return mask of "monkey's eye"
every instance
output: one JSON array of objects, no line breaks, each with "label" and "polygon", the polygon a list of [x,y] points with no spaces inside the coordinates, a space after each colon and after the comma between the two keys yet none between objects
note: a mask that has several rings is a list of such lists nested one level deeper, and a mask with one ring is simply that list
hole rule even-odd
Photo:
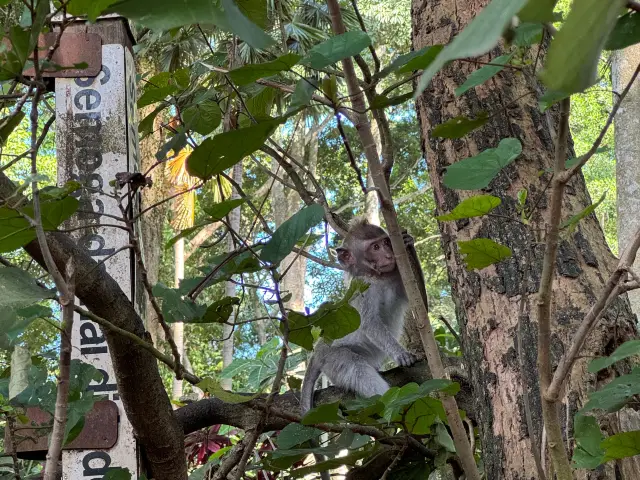
[{"label": "monkey's eye", "polygon": [[376,244],[373,244],[373,249],[377,251],[378,250],[380,249],[380,245],[378,243],[374,243]]},{"label": "monkey's eye", "polygon": [[384,240],[385,246],[390,247],[391,247],[391,244],[390,239],[386,239]]}]

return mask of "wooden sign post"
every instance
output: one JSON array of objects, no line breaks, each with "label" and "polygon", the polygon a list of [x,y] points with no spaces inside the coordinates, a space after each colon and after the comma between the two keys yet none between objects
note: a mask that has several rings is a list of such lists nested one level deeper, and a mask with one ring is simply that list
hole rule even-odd
[{"label": "wooden sign post", "polygon": [[[128,26],[125,19],[111,16],[92,24],[81,23],[68,25],[63,35],[98,34],[101,40],[101,69],[96,77],[55,78],[56,106],[56,134],[58,165],[58,182],[62,184],[70,180],[80,181],[86,188],[78,192],[80,203],[79,211],[70,221],[71,228],[84,227],[74,233],[75,240],[97,261],[103,261],[106,269],[133,302],[136,298],[136,287],[133,252],[129,249],[119,250],[130,243],[127,232],[119,228],[98,226],[116,221],[107,215],[122,216],[116,200],[106,195],[114,191],[108,183],[115,179],[116,173],[140,171],[136,111],[136,78]],[[97,394],[104,395],[117,404],[119,411],[118,437],[114,446],[107,450],[79,450],[67,449],[63,451],[63,479],[68,480],[96,479],[102,477],[110,466],[127,468],[136,480],[139,474],[138,451],[132,427],[127,418],[118,393],[108,346],[99,326],[87,318],[77,315],[74,320],[72,357],[95,366],[102,375],[102,380],[90,386]],[[84,428],[97,428],[88,425]]]}]

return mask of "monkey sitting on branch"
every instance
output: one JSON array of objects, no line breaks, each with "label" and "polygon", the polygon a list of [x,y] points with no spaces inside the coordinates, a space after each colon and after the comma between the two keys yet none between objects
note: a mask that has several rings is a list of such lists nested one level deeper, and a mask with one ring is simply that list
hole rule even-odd
[{"label": "monkey sitting on branch", "polygon": [[[390,387],[378,371],[385,359],[389,357],[400,366],[411,366],[417,359],[397,341],[402,333],[405,315],[408,308],[408,300],[387,232],[380,227],[369,223],[366,219],[358,218],[352,222],[341,247],[337,249],[338,259],[352,278],[361,278],[371,285],[366,291],[354,297],[350,303],[360,313],[360,325],[357,330],[329,344],[321,339],[316,346],[305,375],[301,395],[301,411],[303,415],[312,408],[315,384],[321,373],[325,374],[336,386],[364,397],[384,394]],[[413,246],[414,239],[407,233],[403,232],[405,246]]]}]

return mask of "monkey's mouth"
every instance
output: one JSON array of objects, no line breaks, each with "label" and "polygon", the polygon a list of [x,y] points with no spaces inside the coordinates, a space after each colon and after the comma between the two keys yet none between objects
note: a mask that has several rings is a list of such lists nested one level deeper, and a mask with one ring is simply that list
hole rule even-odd
[{"label": "monkey's mouth", "polygon": [[395,262],[389,262],[391,263],[383,264],[379,264],[376,266],[378,271],[381,273],[388,273],[392,272],[395,268],[396,266]]}]

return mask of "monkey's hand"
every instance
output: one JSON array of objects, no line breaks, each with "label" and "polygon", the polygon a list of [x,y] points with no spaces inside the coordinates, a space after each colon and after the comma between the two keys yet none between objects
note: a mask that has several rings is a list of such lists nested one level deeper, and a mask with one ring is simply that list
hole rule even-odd
[{"label": "monkey's hand", "polygon": [[407,230],[404,230],[402,231],[403,239],[405,247],[414,246],[414,238],[409,234]]},{"label": "monkey's hand", "polygon": [[415,356],[407,351],[403,351],[396,355],[394,359],[393,358],[394,362],[400,366],[407,367],[413,365],[417,360]]}]

